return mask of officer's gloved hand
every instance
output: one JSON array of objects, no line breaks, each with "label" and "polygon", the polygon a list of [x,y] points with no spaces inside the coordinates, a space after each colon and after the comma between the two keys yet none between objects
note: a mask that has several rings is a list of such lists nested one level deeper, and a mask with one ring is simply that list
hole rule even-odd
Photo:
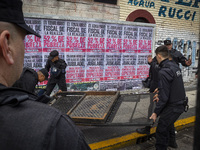
[{"label": "officer's gloved hand", "polygon": [[58,89],[60,90],[56,93],[62,93],[62,90]]},{"label": "officer's gloved hand", "polygon": [[41,102],[47,104],[51,99],[51,97],[47,95],[43,94],[45,95],[41,95],[36,101]]}]

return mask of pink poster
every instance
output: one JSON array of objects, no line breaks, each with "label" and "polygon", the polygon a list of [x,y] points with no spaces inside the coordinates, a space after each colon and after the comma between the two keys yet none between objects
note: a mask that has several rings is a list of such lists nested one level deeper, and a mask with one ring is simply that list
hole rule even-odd
[{"label": "pink poster", "polygon": [[24,66],[38,70],[44,67],[48,58],[49,54],[52,50],[59,50],[59,57],[65,60],[67,64],[66,73],[66,83],[69,84],[83,83],[94,83],[99,89],[114,90],[130,89],[133,86],[140,86],[141,80],[147,77],[149,73],[149,66],[147,63],[147,57],[152,51],[153,31],[153,27],[134,26],[122,24],[116,24],[96,22],[86,21],[75,21],[51,19],[45,19],[25,18],[26,23],[43,37],[40,39],[33,35],[27,35],[24,42],[25,44],[25,52]]}]

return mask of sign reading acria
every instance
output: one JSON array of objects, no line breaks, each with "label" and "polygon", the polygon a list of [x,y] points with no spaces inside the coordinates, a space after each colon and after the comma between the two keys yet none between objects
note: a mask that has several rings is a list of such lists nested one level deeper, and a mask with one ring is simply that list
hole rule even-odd
[{"label": "sign reading acria", "polygon": [[[174,4],[180,5],[183,6],[187,6],[188,8],[188,10],[179,9],[175,7],[172,7],[161,5],[159,9],[158,16],[164,17],[168,17],[173,18],[182,19],[194,21],[196,15],[196,11],[193,11],[195,10],[191,8],[199,8],[198,2],[199,4],[200,0],[195,0],[194,3],[192,1],[194,0],[177,0],[175,1],[173,0]],[[151,0],[129,0],[128,3],[129,4],[141,7],[152,8],[156,9],[155,8],[155,2]],[[164,4],[168,3],[171,1],[169,0],[162,0],[160,1],[165,2]]]}]

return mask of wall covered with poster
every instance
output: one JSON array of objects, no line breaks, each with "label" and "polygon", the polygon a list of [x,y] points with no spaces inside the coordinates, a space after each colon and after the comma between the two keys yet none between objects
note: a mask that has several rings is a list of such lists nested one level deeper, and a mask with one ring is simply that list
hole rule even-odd
[{"label": "wall covered with poster", "polygon": [[155,26],[150,24],[145,26],[140,24],[135,23],[117,22],[119,23],[105,22],[82,21],[58,19],[49,19],[27,18],[26,17],[25,22],[40,34],[43,37],[40,39],[33,35],[26,36],[25,43],[25,55],[24,66],[37,70],[45,66],[49,52],[55,49],[59,51],[59,56],[66,61],[68,65],[66,69],[66,82],[68,85],[68,90],[123,90],[137,88],[141,88],[141,81],[148,76],[149,65],[147,63],[147,56],[151,54],[154,40],[154,30]]}]

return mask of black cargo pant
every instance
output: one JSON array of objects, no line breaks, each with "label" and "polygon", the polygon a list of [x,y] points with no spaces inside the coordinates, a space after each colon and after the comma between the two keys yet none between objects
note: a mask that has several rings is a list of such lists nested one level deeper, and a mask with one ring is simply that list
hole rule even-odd
[{"label": "black cargo pant", "polygon": [[156,150],[167,150],[169,140],[175,140],[175,132],[174,123],[183,112],[184,110],[184,106],[182,105],[178,105],[180,106],[167,106],[163,111],[160,116],[157,127],[156,132]]},{"label": "black cargo pant", "polygon": [[153,93],[157,87],[158,85],[158,83],[157,82],[152,80],[151,83],[150,88],[149,92],[150,90],[150,103],[148,109],[148,117],[149,121],[153,121],[150,119],[149,119],[151,116],[153,112],[155,105],[153,101],[154,98],[153,98],[155,94],[156,93]]},{"label": "black cargo pant", "polygon": [[67,91],[66,80],[65,78],[65,74],[62,74],[57,78],[50,77],[47,84],[46,91],[46,95],[48,95],[49,96],[56,85],[57,83],[58,85],[60,90],[65,91]]},{"label": "black cargo pant", "polygon": [[[152,91],[150,94],[150,101],[149,105],[148,110],[147,122],[151,123],[152,121],[152,119],[149,119],[151,116],[155,107],[155,105],[153,101],[153,96],[155,95]],[[147,125],[149,126],[145,126],[146,131],[150,130],[148,131],[150,131],[152,125]]]}]

